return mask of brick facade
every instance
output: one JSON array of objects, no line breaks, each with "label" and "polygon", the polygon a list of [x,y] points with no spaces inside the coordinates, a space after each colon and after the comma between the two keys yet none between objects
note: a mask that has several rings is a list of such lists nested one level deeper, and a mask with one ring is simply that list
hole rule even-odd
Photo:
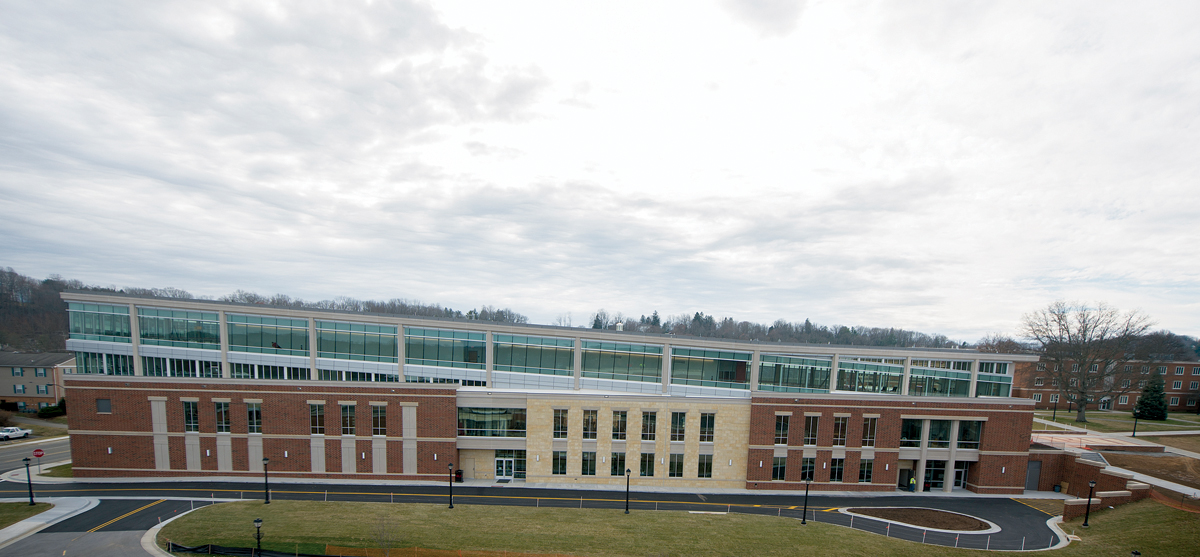
[{"label": "brick facade", "polygon": [[[1200,362],[1175,361],[1171,362],[1130,363],[1134,367],[1130,389],[1126,392],[1119,392],[1093,400],[1086,405],[1087,410],[1107,409],[1132,412],[1141,391],[1135,381],[1147,380],[1156,375],[1164,380],[1164,398],[1168,406],[1168,413],[1197,413],[1200,409]],[[1046,369],[1047,364],[1040,362],[1017,362],[1015,366],[1013,396],[1033,400],[1036,408],[1040,410],[1049,410],[1056,407],[1051,398],[1062,393]],[[1057,407],[1061,413],[1068,410],[1067,397],[1060,397]],[[1148,367],[1145,374],[1141,373],[1142,366]],[[1120,397],[1126,397],[1123,404]]]}]

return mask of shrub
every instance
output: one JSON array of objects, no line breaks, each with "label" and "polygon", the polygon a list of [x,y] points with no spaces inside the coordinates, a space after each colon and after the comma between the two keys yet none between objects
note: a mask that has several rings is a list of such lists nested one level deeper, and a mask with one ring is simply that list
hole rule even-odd
[{"label": "shrub", "polygon": [[37,414],[38,418],[47,419],[64,415],[65,411],[59,406],[50,406],[38,409]]},{"label": "shrub", "polygon": [[12,421],[13,413],[9,411],[5,410],[0,410],[0,427],[6,427],[15,425]]}]

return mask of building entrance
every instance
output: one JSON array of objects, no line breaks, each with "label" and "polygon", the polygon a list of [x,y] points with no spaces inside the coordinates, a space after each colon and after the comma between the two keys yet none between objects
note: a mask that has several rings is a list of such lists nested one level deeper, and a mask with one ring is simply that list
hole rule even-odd
[{"label": "building entrance", "polygon": [[495,458],[495,480],[510,480],[514,478],[514,458]]}]

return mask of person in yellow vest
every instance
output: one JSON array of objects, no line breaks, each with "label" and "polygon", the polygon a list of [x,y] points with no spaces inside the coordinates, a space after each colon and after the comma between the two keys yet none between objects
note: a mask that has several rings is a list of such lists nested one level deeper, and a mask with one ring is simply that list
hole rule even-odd
[{"label": "person in yellow vest", "polygon": [[914,477],[910,477],[909,486],[908,485],[910,493],[911,492],[915,492],[916,487],[917,485],[917,481]]}]

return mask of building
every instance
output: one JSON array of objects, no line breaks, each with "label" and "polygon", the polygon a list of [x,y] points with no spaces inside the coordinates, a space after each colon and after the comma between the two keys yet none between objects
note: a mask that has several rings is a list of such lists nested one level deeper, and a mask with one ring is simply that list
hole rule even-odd
[{"label": "building", "polygon": [[[1190,361],[1172,361],[1168,362],[1130,362],[1122,365],[1124,377],[1114,378],[1121,383],[1113,386],[1115,394],[1102,396],[1087,403],[1087,410],[1107,410],[1132,411],[1138,400],[1142,389],[1155,374],[1164,380],[1164,396],[1170,413],[1197,413],[1200,399],[1200,362]],[[1062,396],[1058,381],[1046,367],[1055,364],[1043,362],[1021,362],[1016,365],[1013,390],[1013,396],[1027,398],[1033,401],[1037,409],[1051,409],[1058,405],[1059,409],[1066,410],[1068,400]]]},{"label": "building", "polygon": [[24,412],[35,412],[40,408],[56,405],[64,393],[61,380],[66,372],[74,366],[74,354],[62,352],[40,353],[0,352],[0,404]]},{"label": "building", "polygon": [[76,353],[77,371],[66,380],[75,475],[80,477],[258,475],[265,461],[272,473],[298,477],[391,480],[438,480],[458,469],[468,478],[578,485],[621,485],[628,470],[634,485],[697,488],[802,489],[809,479],[814,490],[893,491],[914,476],[930,489],[964,488],[983,493],[1020,493],[1025,486],[1033,403],[1009,396],[1015,364],[1036,361],[1036,357],[960,350],[882,348],[742,342],[615,331],[354,313],[69,291],[70,349]]}]

